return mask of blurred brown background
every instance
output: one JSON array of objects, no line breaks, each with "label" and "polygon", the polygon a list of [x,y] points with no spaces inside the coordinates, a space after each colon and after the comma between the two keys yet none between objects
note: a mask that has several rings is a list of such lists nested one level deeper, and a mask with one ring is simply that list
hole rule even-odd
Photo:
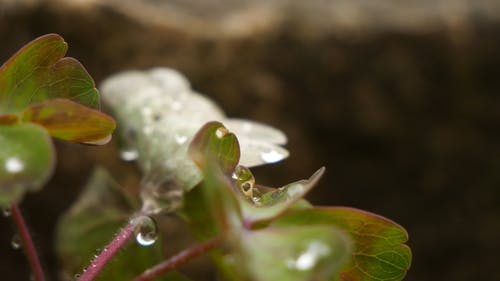
[{"label": "blurred brown background", "polygon": [[[193,82],[193,88],[215,99],[230,116],[249,118],[269,123],[285,131],[289,137],[290,158],[281,164],[255,169],[256,177],[260,183],[276,186],[307,177],[321,166],[326,166],[328,172],[308,198],[315,204],[343,205],[357,207],[381,214],[403,225],[409,231],[414,260],[406,280],[500,280],[500,133],[500,2],[492,0],[397,1],[327,0],[291,1],[279,0],[239,1],[217,0],[131,1],[0,0],[0,62],[4,61],[24,44],[42,34],[53,32],[61,34],[70,45],[69,55],[79,59],[98,83],[107,76],[119,70],[157,66],[169,66],[180,70]],[[56,280],[57,261],[53,251],[54,226],[58,217],[75,199],[93,165],[100,163],[128,178],[137,176],[133,166],[120,163],[113,143],[104,147],[90,147],[58,143],[58,164],[55,177],[42,192],[28,195],[22,205],[52,280]],[[13,231],[8,220],[0,217],[0,276],[2,281],[28,280],[29,273],[23,253],[9,248]]]}]

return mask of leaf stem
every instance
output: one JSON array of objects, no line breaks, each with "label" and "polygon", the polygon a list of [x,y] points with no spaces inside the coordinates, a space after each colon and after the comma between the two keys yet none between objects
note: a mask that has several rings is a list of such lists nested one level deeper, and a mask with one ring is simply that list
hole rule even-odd
[{"label": "leaf stem", "polygon": [[217,237],[204,243],[193,246],[182,251],[168,259],[145,271],[140,275],[136,277],[133,281],[149,281],[164,274],[193,259],[201,255],[206,253],[212,249],[219,245],[222,240],[220,237]]},{"label": "leaf stem", "polygon": [[20,236],[22,244],[26,254],[29,263],[33,273],[34,280],[39,281],[45,281],[45,276],[35,247],[30,233],[24,218],[18,205],[15,202],[11,207],[12,218]]},{"label": "leaf stem", "polygon": [[104,267],[114,256],[126,243],[133,235],[135,224],[129,221],[127,225],[123,228],[121,230],[114,238],[100,253],[83,272],[77,281],[92,281]]}]

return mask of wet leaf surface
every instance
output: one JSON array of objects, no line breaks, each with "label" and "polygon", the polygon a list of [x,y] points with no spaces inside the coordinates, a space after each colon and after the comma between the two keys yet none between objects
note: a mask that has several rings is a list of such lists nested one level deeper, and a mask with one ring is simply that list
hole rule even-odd
[{"label": "wet leaf surface", "polygon": [[54,149],[50,138],[46,132],[42,127],[31,124],[20,124],[12,126],[0,126],[0,205],[5,206],[20,200],[27,191],[34,191],[38,190],[47,182],[53,171],[55,160]]},{"label": "wet leaf surface", "polygon": [[332,225],[349,233],[354,243],[352,256],[348,264],[342,268],[341,273],[330,280],[361,281],[374,281],[378,280],[391,281],[398,281],[403,279],[411,263],[411,251],[408,246],[404,244],[408,239],[408,234],[401,226],[385,218],[372,213],[352,208],[340,207],[323,207],[311,209],[295,211],[289,212],[272,224],[281,227],[302,225],[304,226],[323,225],[327,224]]}]

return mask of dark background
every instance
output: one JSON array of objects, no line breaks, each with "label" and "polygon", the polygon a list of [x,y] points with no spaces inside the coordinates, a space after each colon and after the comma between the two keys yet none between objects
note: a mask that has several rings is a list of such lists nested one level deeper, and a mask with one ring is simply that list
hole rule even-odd
[{"label": "dark background", "polygon": [[[4,61],[24,44],[42,34],[53,32],[61,34],[69,44],[69,55],[79,59],[98,83],[116,71],[133,68],[142,69],[162,65],[178,69],[190,79],[194,88],[216,100],[230,116],[249,118],[271,124],[283,130],[289,137],[290,158],[283,163],[254,169],[259,183],[276,186],[307,177],[322,165],[328,168],[324,178],[308,197],[314,204],[351,206],[371,211],[395,220],[408,230],[414,259],[406,280],[500,280],[500,242],[500,63],[500,6],[493,1],[414,1],[403,4],[389,0],[368,4],[363,1],[233,1],[169,1],[77,1],[72,5],[59,1],[0,1],[0,62]],[[52,278],[56,276],[57,261],[53,250],[54,228],[58,217],[75,199],[94,165],[99,162],[118,174],[137,176],[134,167],[120,162],[116,155],[115,142],[103,147],[89,147],[57,142],[58,162],[55,176],[41,193],[27,195],[22,205],[45,264]],[[22,251],[12,251],[9,240],[14,233],[8,219],[0,218],[0,280],[28,280],[29,272]]]}]

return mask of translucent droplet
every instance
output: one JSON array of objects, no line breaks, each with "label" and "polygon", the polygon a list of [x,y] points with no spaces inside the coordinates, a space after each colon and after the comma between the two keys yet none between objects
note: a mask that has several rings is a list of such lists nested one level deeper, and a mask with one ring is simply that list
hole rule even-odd
[{"label": "translucent droplet", "polygon": [[293,184],[287,188],[287,191],[286,191],[289,198],[294,198],[298,195],[302,194],[304,192],[305,186],[301,184]]},{"label": "translucent droplet", "polygon": [[156,242],[158,233],[157,228],[156,222],[149,216],[139,216],[134,218],[131,223],[135,224],[134,233],[136,240],[140,245],[144,246],[148,246],[152,245]]},{"label": "translucent droplet", "polygon": [[253,190],[255,182],[255,179],[253,175],[250,170],[246,167],[241,165],[237,165],[235,169],[232,176],[236,183],[240,188],[244,195],[250,198],[253,198]]},{"label": "translucent droplet", "polygon": [[77,281],[80,277],[82,275],[78,274],[75,274],[74,276],[74,280]]},{"label": "translucent droplet", "polygon": [[16,250],[20,249],[22,244],[21,243],[21,239],[19,235],[17,234],[16,234],[12,237],[11,241],[11,245],[14,250]]},{"label": "translucent droplet", "polygon": [[320,241],[311,241],[307,246],[305,250],[299,254],[297,258],[293,259],[288,259],[286,262],[288,268],[297,270],[302,271],[310,270],[314,268],[321,259],[326,257],[330,255],[331,251],[330,247],[324,243]]},{"label": "translucent droplet", "polygon": [[188,139],[188,137],[184,135],[180,135],[176,134],[174,137],[176,142],[177,142],[177,144],[181,145],[185,143]]},{"label": "translucent droplet", "polygon": [[215,131],[215,136],[216,134],[217,138],[222,139],[225,135],[229,133],[229,131],[224,127],[220,127]]},{"label": "translucent droplet", "polygon": [[9,217],[11,214],[11,209],[8,207],[6,207],[2,209],[2,213],[4,217]]},{"label": "translucent droplet", "polygon": [[138,150],[134,148],[125,148],[127,149],[122,149],[120,152],[120,158],[125,161],[133,161],[137,159],[139,155],[138,152]]},{"label": "translucent droplet", "polygon": [[266,163],[272,163],[277,162],[285,158],[287,156],[275,150],[272,150],[268,152],[261,152],[260,155],[261,159]]},{"label": "translucent droplet", "polygon": [[22,162],[19,158],[15,157],[9,157],[5,162],[5,169],[7,173],[15,174],[20,172],[24,170],[24,162]]}]

